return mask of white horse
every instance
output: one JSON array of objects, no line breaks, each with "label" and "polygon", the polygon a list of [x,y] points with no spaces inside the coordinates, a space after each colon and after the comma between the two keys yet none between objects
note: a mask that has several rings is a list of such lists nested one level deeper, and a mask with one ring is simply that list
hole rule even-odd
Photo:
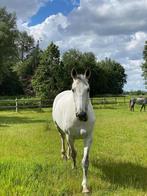
[{"label": "white horse", "polygon": [[[53,119],[57,127],[61,137],[62,146],[61,151],[63,159],[64,158],[68,158],[70,154],[73,161],[73,169],[76,165],[76,151],[74,147],[74,143],[75,139],[83,139],[84,141],[84,152],[82,161],[83,173],[83,178],[82,183],[83,191],[81,192],[85,193],[89,192],[89,190],[87,186],[87,175],[89,163],[89,152],[92,141],[93,129],[95,118],[93,110],[92,105],[89,98],[89,87],[88,80],[90,77],[91,73],[89,69],[86,70],[84,75],[77,75],[76,69],[72,69],[71,74],[71,76],[73,79],[72,89],[70,90],[64,91],[57,95],[54,101],[53,106]],[[66,156],[65,143],[65,138],[66,136],[68,147],[68,151]]]},{"label": "white horse", "polygon": [[138,98],[131,98],[129,103],[130,111],[134,111],[135,104],[137,104],[141,105],[140,112],[141,112],[144,107],[144,111],[145,111],[147,102],[147,98],[145,97],[140,97]]}]

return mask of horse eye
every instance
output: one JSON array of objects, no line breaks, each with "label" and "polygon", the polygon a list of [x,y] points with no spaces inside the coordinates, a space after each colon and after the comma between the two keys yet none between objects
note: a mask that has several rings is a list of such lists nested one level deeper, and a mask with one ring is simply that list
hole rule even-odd
[{"label": "horse eye", "polygon": [[72,89],[72,93],[73,92],[76,90]]},{"label": "horse eye", "polygon": [[88,88],[87,91],[88,92],[91,90]]}]

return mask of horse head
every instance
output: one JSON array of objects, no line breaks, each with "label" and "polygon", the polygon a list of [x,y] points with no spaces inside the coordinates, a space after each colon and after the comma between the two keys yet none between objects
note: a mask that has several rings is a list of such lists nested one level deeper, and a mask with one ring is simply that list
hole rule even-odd
[{"label": "horse head", "polygon": [[75,108],[75,114],[77,118],[81,121],[87,121],[88,119],[87,113],[89,101],[89,92],[90,90],[88,81],[90,77],[91,73],[89,69],[86,70],[84,74],[85,75],[79,74],[81,75],[77,74],[76,70],[73,68],[71,72],[71,76],[73,80],[72,86],[73,100],[74,98]]}]

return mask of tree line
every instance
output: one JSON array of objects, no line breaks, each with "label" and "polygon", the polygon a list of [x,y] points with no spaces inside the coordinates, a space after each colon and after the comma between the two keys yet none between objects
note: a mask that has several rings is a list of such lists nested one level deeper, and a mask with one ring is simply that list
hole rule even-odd
[{"label": "tree line", "polygon": [[72,68],[75,67],[78,73],[83,73],[86,68],[90,68],[92,73],[92,77],[90,79],[91,92],[91,96],[95,96],[99,94],[119,94],[123,92],[123,87],[126,82],[126,77],[125,71],[122,65],[114,60],[107,58],[101,61],[97,61],[96,56],[91,52],[82,52],[78,50],[74,49],[70,49],[61,55],[59,48],[54,42],[50,42],[47,48],[43,50],[39,48],[39,40],[36,44],[33,37],[28,35],[27,32],[21,32],[17,29],[16,20],[16,15],[13,13],[8,13],[6,8],[0,8],[0,95],[18,95],[22,94],[27,95],[53,98],[56,94],[64,90],[71,88],[71,82],[72,84],[70,73]]}]

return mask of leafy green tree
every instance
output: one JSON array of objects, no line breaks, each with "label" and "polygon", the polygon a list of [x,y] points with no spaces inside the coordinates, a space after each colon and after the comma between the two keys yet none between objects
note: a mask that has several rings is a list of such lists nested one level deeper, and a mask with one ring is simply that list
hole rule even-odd
[{"label": "leafy green tree", "polygon": [[94,83],[94,75],[97,75],[95,74],[94,74],[96,70],[96,59],[94,54],[90,52],[84,53],[83,53],[79,51],[74,49],[71,49],[69,50],[63,54],[62,59],[64,66],[64,75],[65,75],[64,79],[64,83],[65,89],[70,89],[71,87],[72,80],[70,74],[71,71],[73,67],[75,67],[78,73],[84,73],[84,71],[88,68],[90,68],[92,73],[92,76],[90,80],[90,84],[92,88],[91,92],[93,91],[94,93],[93,87],[95,86]]},{"label": "leafy green tree", "polygon": [[62,75],[63,71],[62,67],[63,65],[60,61],[60,52],[57,46],[52,42],[43,53],[40,60],[40,63],[33,78],[32,83],[34,90],[37,96],[52,98],[53,97],[63,89],[59,88],[61,87],[60,81],[64,79]]},{"label": "leafy green tree", "polygon": [[[34,65],[33,61],[29,55],[30,53],[34,53],[32,51],[33,48],[35,54],[34,43],[34,39],[25,32],[19,32],[17,28],[16,21],[16,15],[13,13],[8,13],[5,8],[0,8],[0,87],[1,91],[0,94],[4,94],[6,93],[10,94],[12,90],[14,94],[18,92],[19,91],[16,87],[17,84],[19,89],[20,89],[22,82],[18,79],[23,78],[22,75],[24,74],[17,74],[20,72],[24,72],[27,76],[27,72],[30,72],[31,68],[30,67]],[[6,87],[2,89],[2,85]],[[32,64],[31,65],[29,68],[28,64]],[[22,92],[22,88],[19,92],[23,93]],[[13,78],[13,81],[9,80]]]},{"label": "leafy green tree", "polygon": [[145,41],[145,43],[143,53],[143,57],[144,61],[141,66],[143,72],[142,75],[144,78],[145,82],[145,86],[147,89],[147,41]]},{"label": "leafy green tree", "polygon": [[5,75],[3,80],[1,84],[0,85],[0,94],[1,96],[5,95],[12,96],[20,95],[24,94],[24,93],[21,82],[20,82],[18,77],[16,73],[12,71],[11,72],[9,75]]},{"label": "leafy green tree", "polygon": [[105,74],[105,78],[107,79],[106,83],[107,81],[106,90],[105,88],[104,93],[119,94],[123,92],[123,87],[126,82],[126,77],[127,77],[125,73],[125,70],[120,64],[113,60],[106,58],[105,60],[98,62],[98,67],[100,67],[103,71],[104,69]]},{"label": "leafy green tree", "polygon": [[29,36],[27,32],[25,31],[21,32],[18,33],[17,45],[19,54],[21,61],[23,61],[25,57],[26,56],[27,56],[34,47],[34,40],[32,36]]},{"label": "leafy green tree", "polygon": [[73,49],[69,50],[63,54],[62,60],[64,65],[64,73],[66,73],[64,78],[64,85],[68,90],[71,86],[71,82],[70,72],[73,67],[77,68],[78,73],[82,73],[84,72],[86,68],[90,68],[92,73],[91,74],[90,83],[91,91],[91,96],[95,96],[99,94],[109,93],[113,94],[117,94],[122,93],[124,84],[126,83],[126,76],[124,68],[118,63],[110,59],[106,59],[102,61],[97,62],[94,54],[90,52],[85,53],[81,53],[80,51]]},{"label": "leafy green tree", "polygon": [[17,55],[18,57],[16,41],[18,35],[18,31],[16,25],[16,18],[15,14],[11,13],[8,13],[5,8],[0,8],[0,85],[7,74],[8,76],[11,72],[10,69],[13,64],[17,61]]},{"label": "leafy green tree", "polygon": [[38,66],[40,61],[40,57],[42,52],[39,47],[39,43],[38,41],[36,47],[30,48],[27,53],[29,54],[25,55],[25,58],[23,58],[23,61],[21,60],[17,62],[14,68],[14,69],[17,73],[17,75],[18,75],[23,87],[23,91],[24,91],[26,95],[34,95],[33,89],[31,81],[33,76],[34,75],[36,70]]},{"label": "leafy green tree", "polygon": [[91,52],[87,52],[82,54],[81,64],[84,69],[84,71],[87,67],[90,68],[91,72],[91,76],[89,81],[90,85],[90,96],[92,97],[97,95],[100,94],[104,93],[104,89],[107,87],[105,87],[106,83],[106,79],[104,70],[97,66],[97,63],[95,55]]},{"label": "leafy green tree", "polygon": [[64,69],[66,74],[64,81],[65,85],[64,85],[68,90],[71,86],[71,82],[70,72],[73,67],[74,67],[77,69],[78,73],[82,73],[84,72],[86,68],[90,68],[92,73],[92,77],[90,78],[91,96],[93,96],[99,94],[104,93],[108,90],[107,85],[108,87],[108,81],[106,73],[106,70],[101,67],[103,66],[97,66],[99,65],[96,61],[95,55],[94,54],[90,52],[86,53],[81,53],[80,51],[73,49],[71,49],[69,50],[63,54],[62,60],[64,65]]}]

